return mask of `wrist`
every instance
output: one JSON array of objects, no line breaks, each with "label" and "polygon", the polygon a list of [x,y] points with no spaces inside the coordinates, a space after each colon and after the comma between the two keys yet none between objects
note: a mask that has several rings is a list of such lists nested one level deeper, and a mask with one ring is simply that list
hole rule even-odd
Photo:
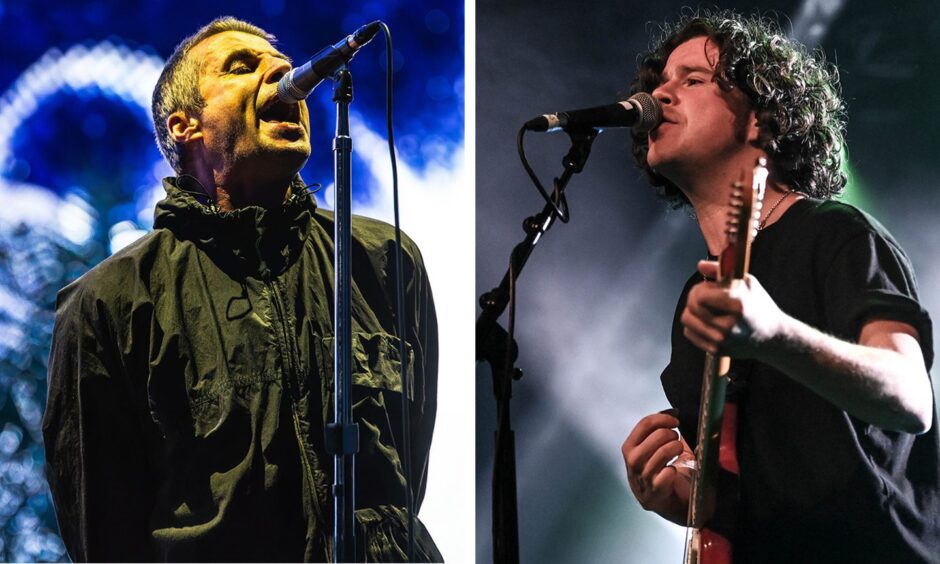
[{"label": "wrist", "polygon": [[765,334],[757,339],[755,359],[779,368],[780,362],[791,356],[797,348],[801,348],[799,344],[800,335],[804,324],[798,320],[778,310],[778,314],[775,321],[769,327]]}]

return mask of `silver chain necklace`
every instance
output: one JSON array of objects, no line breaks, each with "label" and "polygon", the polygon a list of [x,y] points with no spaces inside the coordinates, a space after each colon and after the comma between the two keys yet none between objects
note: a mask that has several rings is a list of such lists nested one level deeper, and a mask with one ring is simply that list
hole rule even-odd
[{"label": "silver chain necklace", "polygon": [[774,203],[764,218],[760,223],[758,227],[758,231],[763,230],[773,213],[780,204],[793,192],[787,191]]},{"label": "silver chain necklace", "polygon": [[[764,219],[759,222],[758,231],[762,231],[766,224],[776,209],[793,191],[787,191],[772,205]],[[717,260],[719,257],[712,257],[710,253],[706,252],[706,260]],[[708,278],[703,276],[703,280],[709,280]]]}]

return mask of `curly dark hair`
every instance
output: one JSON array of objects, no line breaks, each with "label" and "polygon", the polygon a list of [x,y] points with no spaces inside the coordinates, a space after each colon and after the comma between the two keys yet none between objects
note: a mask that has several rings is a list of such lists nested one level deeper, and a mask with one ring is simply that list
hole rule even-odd
[{"label": "curly dark hair", "polygon": [[[837,68],[825,61],[821,52],[809,52],[801,45],[787,38],[773,21],[757,15],[748,17],[732,11],[684,13],[676,23],[664,25],[660,38],[650,52],[640,57],[637,77],[631,92],[652,92],[661,82],[661,75],[670,54],[677,46],[694,37],[706,36],[718,47],[720,54],[714,79],[722,89],[738,88],[746,94],[755,111],[759,126],[759,145],[769,156],[771,176],[791,189],[816,198],[829,199],[839,194],[848,180],[841,169],[845,122],[844,105],[840,95]],[[632,152],[637,165],[645,171],[664,199],[675,207],[687,205],[688,201],[678,187],[652,170],[647,163],[648,135],[634,133]]]}]

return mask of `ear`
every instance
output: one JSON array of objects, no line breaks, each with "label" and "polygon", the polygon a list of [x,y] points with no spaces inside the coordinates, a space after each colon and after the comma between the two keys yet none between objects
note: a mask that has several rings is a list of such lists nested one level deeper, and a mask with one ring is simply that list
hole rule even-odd
[{"label": "ear", "polygon": [[187,116],[184,111],[179,110],[171,114],[167,119],[167,127],[170,134],[177,143],[186,144],[191,141],[202,138],[201,122],[196,118]]},{"label": "ear", "polygon": [[755,113],[752,109],[748,116],[747,137],[747,141],[751,144],[757,146],[761,133],[759,122]]}]

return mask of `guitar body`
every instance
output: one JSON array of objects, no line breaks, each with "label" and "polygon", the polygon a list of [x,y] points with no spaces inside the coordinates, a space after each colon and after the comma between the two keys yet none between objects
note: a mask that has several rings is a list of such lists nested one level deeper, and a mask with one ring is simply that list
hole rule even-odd
[{"label": "guitar body", "polygon": [[[692,530],[687,555],[686,562],[690,564],[731,564],[733,560],[733,553],[731,540],[706,525],[701,528]],[[737,405],[732,402],[726,402],[722,413],[720,437],[718,452],[718,466],[725,471],[735,476],[739,476],[739,469],[735,441],[737,426]],[[722,394],[726,386],[722,386]]]},{"label": "guitar body", "polygon": [[687,561],[691,564],[732,564],[732,543],[726,538],[717,532],[704,528],[692,532]]},{"label": "guitar body", "polygon": [[[687,564],[730,564],[733,559],[732,541],[710,527],[716,513],[718,472],[722,470],[736,476],[739,472],[735,441],[737,433],[737,404],[725,400],[731,361],[730,357],[706,354],[697,433],[698,442],[695,451],[696,471],[690,495],[688,525],[692,529],[685,559]],[[730,288],[742,281],[747,273],[751,241],[755,237],[767,175],[766,161],[761,158],[753,172],[750,190],[740,183],[734,183],[727,233],[728,244],[719,256],[719,277],[717,281],[723,287]]]}]

